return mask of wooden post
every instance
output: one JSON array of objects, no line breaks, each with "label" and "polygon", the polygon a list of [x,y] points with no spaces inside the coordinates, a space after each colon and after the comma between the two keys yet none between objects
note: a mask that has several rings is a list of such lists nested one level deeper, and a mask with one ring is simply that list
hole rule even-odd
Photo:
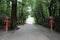
[{"label": "wooden post", "polygon": [[53,28],[52,29],[53,25],[53,20],[51,18],[50,23],[50,32],[52,32]]},{"label": "wooden post", "polygon": [[53,28],[54,18],[52,16],[50,19],[50,32],[52,32]]},{"label": "wooden post", "polygon": [[8,18],[6,18],[6,32],[8,32]]}]

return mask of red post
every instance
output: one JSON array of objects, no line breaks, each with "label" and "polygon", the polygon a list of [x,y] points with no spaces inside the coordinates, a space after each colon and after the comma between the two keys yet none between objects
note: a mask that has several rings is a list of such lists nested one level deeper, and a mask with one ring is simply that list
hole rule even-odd
[{"label": "red post", "polygon": [[53,25],[53,20],[51,18],[50,23],[50,32],[52,32],[52,31],[53,27],[52,29]]},{"label": "red post", "polygon": [[8,18],[6,18],[6,32],[8,32]]},{"label": "red post", "polygon": [[50,31],[51,33],[53,29],[53,25],[54,19],[52,16],[50,19]]}]

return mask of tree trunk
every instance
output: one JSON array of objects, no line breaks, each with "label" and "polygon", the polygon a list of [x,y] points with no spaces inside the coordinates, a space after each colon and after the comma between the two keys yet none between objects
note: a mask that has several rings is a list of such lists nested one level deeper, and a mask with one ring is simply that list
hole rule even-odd
[{"label": "tree trunk", "polygon": [[14,29],[17,27],[17,0],[13,0],[12,3],[12,8],[11,19],[11,28]]}]

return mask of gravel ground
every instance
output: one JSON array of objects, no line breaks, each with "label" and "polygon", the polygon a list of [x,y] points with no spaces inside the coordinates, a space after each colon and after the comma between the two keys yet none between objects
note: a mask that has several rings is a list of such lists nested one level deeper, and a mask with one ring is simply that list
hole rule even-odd
[{"label": "gravel ground", "polygon": [[60,40],[60,33],[58,33],[54,31],[50,32],[50,29],[44,27],[40,25],[35,25],[39,30],[51,40]]},{"label": "gravel ground", "polygon": [[21,28],[19,30],[15,30],[7,32],[8,33],[1,31],[0,34],[0,40],[59,40],[60,36],[60,34],[56,33],[57,32],[52,32],[52,33],[49,31],[50,30],[39,25],[34,25],[27,24],[23,25],[17,26]]}]

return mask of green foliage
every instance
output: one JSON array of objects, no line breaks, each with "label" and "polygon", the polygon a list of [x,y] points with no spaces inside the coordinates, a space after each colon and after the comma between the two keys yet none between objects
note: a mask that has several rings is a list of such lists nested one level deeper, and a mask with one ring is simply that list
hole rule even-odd
[{"label": "green foliage", "polygon": [[[45,19],[46,21],[50,16],[54,16],[56,20],[55,20],[58,25],[60,23],[59,21],[60,19],[60,1],[58,0],[51,0],[50,2],[47,0],[20,0],[22,1],[17,1],[17,19],[20,21],[24,20],[23,21],[27,19],[28,17],[28,15],[30,15],[35,18],[36,22],[40,24],[41,24],[45,23]],[[9,2],[8,2],[5,0],[0,0],[0,18],[5,18],[3,17],[7,16],[11,17],[11,13],[12,5],[9,3],[13,0],[9,0]],[[29,6],[30,6],[32,11],[30,12],[27,11]],[[50,7],[51,10],[49,10]],[[59,19],[59,20],[58,21],[58,19]],[[59,23],[58,23],[58,22],[59,22]]]},{"label": "green foliage", "polygon": [[0,17],[2,17],[6,16],[7,12],[7,8],[6,10],[7,7],[6,2],[7,1],[3,0],[0,2]]}]

